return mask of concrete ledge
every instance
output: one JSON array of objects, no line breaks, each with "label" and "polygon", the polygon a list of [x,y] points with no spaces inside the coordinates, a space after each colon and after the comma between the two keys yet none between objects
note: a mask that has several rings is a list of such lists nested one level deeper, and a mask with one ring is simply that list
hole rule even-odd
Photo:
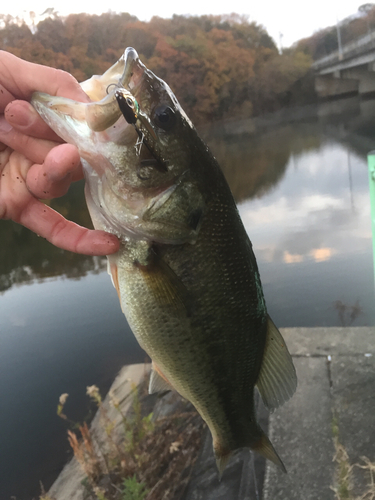
[{"label": "concrete ledge", "polygon": [[303,328],[283,329],[282,332],[294,360],[299,380],[297,392],[290,401],[270,415],[269,424],[269,434],[272,441],[287,467],[289,475],[281,474],[271,463],[266,463],[266,478],[264,488],[263,500],[299,500],[332,499],[337,498],[333,490],[341,483],[337,473],[338,466],[334,459],[337,451],[334,445],[334,435],[347,456],[347,465],[352,468],[348,483],[350,499],[358,498],[365,494],[370,484],[369,471],[356,466],[364,465],[363,456],[375,463],[375,327],[348,327],[346,328]]},{"label": "concrete ledge", "polygon": [[304,358],[300,357],[294,360],[298,377],[299,385],[296,393],[290,401],[270,415],[269,430],[269,437],[287,468],[288,474],[285,474],[272,464],[267,463],[264,490],[264,500],[315,500],[319,499],[334,500],[334,493],[331,489],[334,478],[334,467],[333,458],[335,454],[332,437],[332,414],[330,388],[328,373],[327,362],[323,357],[312,357]]},{"label": "concrete ledge", "polygon": [[375,327],[321,327],[317,328],[285,328],[280,330],[288,346],[290,353],[294,356],[317,356],[338,355],[342,356],[347,355],[362,355],[369,353],[375,356]]},{"label": "concrete ledge", "polygon": [[[211,438],[207,435],[191,476],[184,500],[249,500],[260,497],[264,500],[332,500],[336,497],[332,488],[337,486],[337,465],[334,460],[335,454],[333,425],[341,445],[347,452],[349,465],[353,467],[350,486],[353,499],[365,494],[369,481],[368,471],[353,465],[365,463],[360,458],[364,456],[375,463],[375,327],[348,327],[344,328],[287,328],[281,330],[294,360],[299,380],[297,392],[290,401],[270,415],[268,420],[269,436],[287,468],[288,474],[283,474],[272,464],[243,450],[235,454],[219,482],[212,451]],[[84,489],[81,483],[84,475],[74,458],[63,470],[48,493],[55,500],[82,500]],[[124,367],[114,382],[112,389],[121,403],[122,411],[126,412],[131,403],[130,393],[132,384],[139,384],[149,368],[141,364]],[[110,406],[108,397],[103,401],[111,419],[116,421],[119,432],[121,427],[118,412]],[[102,443],[98,422],[98,414],[91,425],[96,439]],[[159,414],[170,410],[167,397],[157,403]],[[267,430],[267,414],[261,414],[261,426]],[[265,480],[263,486],[264,468]]]}]

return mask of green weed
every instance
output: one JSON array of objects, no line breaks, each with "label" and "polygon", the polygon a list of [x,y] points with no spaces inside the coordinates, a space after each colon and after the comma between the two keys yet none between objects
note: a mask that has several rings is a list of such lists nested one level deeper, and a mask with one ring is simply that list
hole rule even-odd
[{"label": "green weed", "polygon": [[138,482],[138,481],[135,475],[133,477],[125,478],[122,484],[122,500],[144,500],[148,493],[146,486],[143,482]]}]

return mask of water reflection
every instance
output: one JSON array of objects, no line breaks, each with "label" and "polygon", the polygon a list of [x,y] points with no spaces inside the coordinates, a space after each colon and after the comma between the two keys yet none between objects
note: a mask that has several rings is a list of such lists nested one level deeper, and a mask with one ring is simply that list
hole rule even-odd
[{"label": "water reflection", "polygon": [[[226,138],[231,129],[227,126],[221,138],[208,133],[207,139],[222,165],[239,206],[239,210],[255,249],[270,312],[279,326],[339,326],[343,324],[370,325],[375,324],[374,291],[372,264],[372,250],[367,165],[367,152],[374,148],[375,101],[363,103],[356,98],[343,102],[327,103],[314,111],[309,108],[308,119],[295,123],[293,116],[287,124],[280,124],[277,128],[267,125],[267,120],[263,120],[261,133]],[[345,304],[345,313],[340,308],[337,304]],[[353,315],[347,311],[357,311]]]},{"label": "water reflection", "polygon": [[[335,305],[339,302],[362,312],[352,316],[351,325],[370,325],[375,323],[373,296],[372,251],[367,167],[366,158],[358,154],[350,144],[340,143],[326,134],[323,128],[315,127],[316,138],[312,140],[311,129],[309,125],[308,143],[310,147],[297,153],[290,144],[290,154],[285,166],[283,157],[280,167],[284,177],[261,197],[245,200],[239,206],[241,215],[255,249],[270,312],[280,326],[337,326],[343,324],[343,316]],[[256,158],[249,156],[249,168],[256,168]],[[304,134],[301,126],[297,134]]]},{"label": "water reflection", "polygon": [[[263,120],[261,133],[232,135],[233,126],[206,133],[206,138],[222,166],[239,206],[240,212],[256,253],[270,314],[279,326],[309,326],[374,325],[375,321],[370,212],[366,155],[374,146],[374,112],[362,115],[359,101],[351,101],[349,107],[331,109],[335,116],[316,110],[304,121],[283,123],[271,128]],[[29,231],[8,221],[0,221],[0,367],[0,427],[8,431],[0,434],[0,470],[7,481],[1,481],[0,500],[16,495],[18,500],[37,497],[40,478],[47,488],[65,461],[68,448],[64,427],[55,414],[57,399],[62,392],[69,392],[67,411],[74,420],[82,420],[87,410],[85,406],[85,386],[95,384],[106,390],[122,364],[143,361],[144,354],[137,344],[121,312],[116,293],[104,269],[105,259],[80,256],[57,249]],[[53,206],[67,217],[88,227],[90,223],[83,196],[82,184],[77,183],[67,196],[53,202]]]},{"label": "water reflection", "polygon": [[300,129],[290,125],[264,132],[260,135],[246,136],[225,136],[208,134],[205,138],[214,152],[222,168],[237,202],[254,197],[261,197],[281,181],[286,171],[290,157],[319,148],[322,138],[316,132],[316,127],[306,124]]},{"label": "water reflection", "polygon": [[0,500],[9,500],[12,494],[19,500],[39,498],[40,489],[39,479],[47,489],[67,460],[69,447],[66,436],[66,424],[56,416],[57,401],[62,393],[69,393],[66,409],[73,421],[80,422],[88,415],[89,407],[85,394],[87,385],[97,384],[104,393],[108,390],[116,374],[124,364],[145,361],[145,355],[132,335],[119,306],[116,292],[109,280],[106,272],[97,274],[89,274],[79,280],[46,278],[41,282],[14,287],[6,291],[0,298],[1,317],[0,330],[0,428],[4,430],[0,435]]},{"label": "water reflection", "polygon": [[[7,290],[16,284],[29,283],[42,280],[48,277],[54,277],[63,276],[69,278],[78,278],[84,276],[88,273],[96,273],[102,271],[107,263],[105,258],[93,258],[64,251],[55,247],[45,240],[23,227],[10,221],[0,221],[0,292]],[[83,180],[72,186],[67,196],[49,202],[50,206],[71,220],[87,227],[93,227],[88,213],[83,195]]]},{"label": "water reflection", "polygon": [[312,259],[318,262],[329,260],[334,256],[369,250],[370,229],[369,222],[370,207],[369,202],[367,173],[365,160],[352,153],[350,163],[355,171],[355,194],[351,182],[348,178],[348,152],[344,146],[328,141],[317,150],[289,158],[284,180],[277,188],[260,199],[243,202],[240,207],[242,217],[253,238],[258,238],[258,257],[271,262],[279,261],[288,264]]}]

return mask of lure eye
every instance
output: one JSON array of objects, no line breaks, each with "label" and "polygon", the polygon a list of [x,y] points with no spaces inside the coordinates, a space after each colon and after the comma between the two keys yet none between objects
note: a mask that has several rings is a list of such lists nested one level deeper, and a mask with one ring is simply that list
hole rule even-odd
[{"label": "lure eye", "polygon": [[115,93],[115,96],[118,103],[120,109],[124,117],[129,124],[135,124],[137,120],[137,104],[136,100],[128,96],[125,97],[122,91],[118,89]]},{"label": "lure eye", "polygon": [[166,131],[171,130],[174,126],[176,122],[176,115],[173,109],[167,105],[163,105],[156,108],[155,112],[155,121],[158,127]]},{"label": "lure eye", "polygon": [[134,107],[134,103],[133,100],[129,97],[127,97],[126,100],[127,105],[132,109],[134,109],[135,105]]}]

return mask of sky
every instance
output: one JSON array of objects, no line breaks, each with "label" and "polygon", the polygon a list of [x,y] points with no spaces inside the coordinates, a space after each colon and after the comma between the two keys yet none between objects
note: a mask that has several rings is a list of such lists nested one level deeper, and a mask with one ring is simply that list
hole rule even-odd
[{"label": "sky", "polygon": [[264,26],[275,41],[279,47],[288,47],[298,40],[309,36],[319,29],[336,24],[337,20],[341,21],[346,17],[356,13],[360,5],[364,4],[366,0],[316,0],[312,1],[294,0],[233,0],[229,2],[192,0],[188,2],[179,2],[147,0],[135,2],[124,2],[124,0],[111,0],[111,2],[105,2],[74,0],[33,0],[32,5],[29,0],[16,0],[0,7],[0,14],[9,14],[15,16],[27,13],[32,9],[37,15],[42,14],[46,8],[52,7],[63,16],[73,13],[86,12],[92,14],[99,14],[110,10],[114,12],[128,12],[142,20],[148,21],[154,15],[167,18],[175,14],[183,15],[226,14],[233,12],[249,16],[249,21],[254,21]]}]

